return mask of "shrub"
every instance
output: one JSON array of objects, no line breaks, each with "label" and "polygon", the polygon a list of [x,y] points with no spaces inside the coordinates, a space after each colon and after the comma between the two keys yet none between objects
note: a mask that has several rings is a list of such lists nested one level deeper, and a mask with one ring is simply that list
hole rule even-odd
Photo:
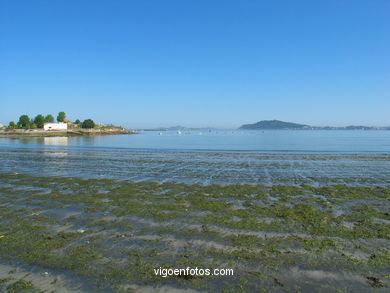
[{"label": "shrub", "polygon": [[84,120],[81,126],[83,127],[81,128],[94,128],[95,126],[95,124],[93,120],[91,119],[88,119]]}]

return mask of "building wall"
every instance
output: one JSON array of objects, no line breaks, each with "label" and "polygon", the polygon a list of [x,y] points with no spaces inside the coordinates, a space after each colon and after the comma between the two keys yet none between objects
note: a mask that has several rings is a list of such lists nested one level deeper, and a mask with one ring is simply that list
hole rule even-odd
[{"label": "building wall", "polygon": [[44,130],[67,130],[67,123],[64,123],[60,122],[58,123],[45,123],[44,126]]}]

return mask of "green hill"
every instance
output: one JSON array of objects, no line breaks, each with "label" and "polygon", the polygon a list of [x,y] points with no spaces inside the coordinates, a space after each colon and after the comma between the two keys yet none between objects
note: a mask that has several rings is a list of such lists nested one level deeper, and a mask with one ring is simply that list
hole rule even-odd
[{"label": "green hill", "polygon": [[243,125],[238,129],[253,130],[276,129],[303,129],[309,127],[308,125],[299,124],[295,123],[287,122],[276,120],[263,120],[265,121],[260,121],[256,123],[252,124],[247,124]]}]

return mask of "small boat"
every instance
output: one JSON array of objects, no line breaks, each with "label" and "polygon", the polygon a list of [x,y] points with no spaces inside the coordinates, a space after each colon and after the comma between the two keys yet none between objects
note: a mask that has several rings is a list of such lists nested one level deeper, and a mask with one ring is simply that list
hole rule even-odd
[{"label": "small boat", "polygon": [[180,135],[181,133],[180,129],[179,131],[178,129],[177,134]]}]

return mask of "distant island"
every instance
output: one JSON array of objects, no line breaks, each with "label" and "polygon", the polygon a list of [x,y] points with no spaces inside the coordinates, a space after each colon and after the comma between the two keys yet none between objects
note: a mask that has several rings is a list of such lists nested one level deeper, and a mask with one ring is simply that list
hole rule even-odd
[{"label": "distant island", "polygon": [[263,120],[265,121],[260,121],[256,123],[252,124],[245,124],[238,128],[240,129],[251,130],[256,130],[275,129],[302,129],[311,127],[307,125],[281,121],[277,120]]},{"label": "distant island", "polygon": [[322,126],[312,126],[308,125],[282,121],[276,120],[265,120],[250,124],[244,124],[237,129],[244,130],[390,130],[390,127],[381,127],[359,126],[354,126],[354,125],[342,127]]},{"label": "distant island", "polygon": [[55,122],[53,115],[49,114],[45,116],[38,114],[35,118],[31,118],[26,114],[20,116],[18,122],[16,123],[12,121],[5,127],[0,127],[0,136],[38,136],[68,136],[91,135],[135,134],[135,131],[129,131],[120,126],[97,124],[91,119],[86,119],[82,122],[78,119],[73,121],[66,119],[66,112],[59,112]]}]

